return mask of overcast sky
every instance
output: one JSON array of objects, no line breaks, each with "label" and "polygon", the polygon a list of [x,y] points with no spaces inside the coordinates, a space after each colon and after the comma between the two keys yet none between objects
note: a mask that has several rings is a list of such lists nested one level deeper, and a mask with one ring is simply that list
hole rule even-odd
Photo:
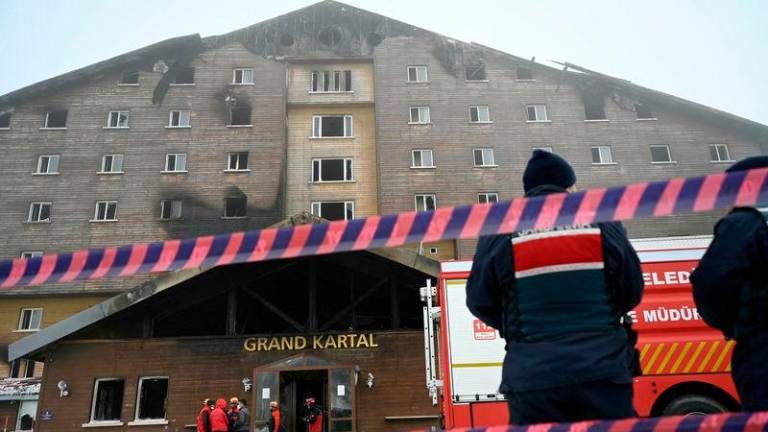
[{"label": "overcast sky", "polygon": [[[763,0],[645,0],[641,1],[597,0],[578,1],[572,0],[348,0],[349,4],[465,41],[475,41],[522,57],[566,61],[761,122],[768,125],[768,3]],[[3,54],[0,70],[0,94],[171,37],[196,33],[206,36],[224,33],[315,3],[310,0],[208,0],[133,0],[129,2],[114,0],[2,0],[0,50]]]}]

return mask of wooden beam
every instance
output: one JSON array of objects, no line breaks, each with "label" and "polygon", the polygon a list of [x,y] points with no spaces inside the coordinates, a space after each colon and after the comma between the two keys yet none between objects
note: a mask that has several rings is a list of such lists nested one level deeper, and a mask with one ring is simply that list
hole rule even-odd
[{"label": "wooden beam", "polygon": [[154,324],[153,316],[150,312],[145,312],[143,316],[142,334],[143,338],[151,338],[153,334],[153,330]]},{"label": "wooden beam", "polygon": [[[355,304],[356,300],[355,291],[355,273],[351,271],[347,273],[348,275],[348,280],[350,296],[350,304]],[[351,314],[351,326],[353,330],[357,330],[358,326],[358,321],[357,317],[356,308],[353,308]]]},{"label": "wooden beam", "polygon": [[307,327],[309,331],[316,331],[318,326],[317,303],[317,285],[316,264],[314,260],[309,260],[308,263],[307,281],[308,291],[308,314]]},{"label": "wooden beam", "polygon": [[238,287],[230,280],[227,290],[227,300],[226,323],[226,330],[225,334],[228,336],[233,336],[236,334],[237,312],[237,305]]},{"label": "wooden beam", "polygon": [[282,319],[295,328],[298,332],[306,332],[306,328],[302,325],[293,319],[267,300],[257,293],[249,288],[245,288],[244,292],[259,302],[268,309]]},{"label": "wooden beam", "polygon": [[394,276],[389,279],[390,283],[389,285],[390,295],[391,324],[393,330],[396,330],[400,328],[399,301],[398,300],[398,289],[397,280],[395,276]]},{"label": "wooden beam", "polygon": [[367,290],[364,294],[356,299],[354,303],[348,305],[334,316],[322,325],[319,330],[323,331],[326,330],[345,316],[355,309],[358,305],[364,301],[385,284],[389,280],[385,279],[380,281],[372,287]]}]

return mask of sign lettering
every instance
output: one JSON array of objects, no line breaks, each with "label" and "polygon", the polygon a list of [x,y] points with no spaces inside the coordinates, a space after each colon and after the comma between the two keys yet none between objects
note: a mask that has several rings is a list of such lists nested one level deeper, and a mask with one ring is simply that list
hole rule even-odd
[{"label": "sign lettering", "polygon": [[266,337],[253,337],[245,339],[243,345],[243,349],[247,352],[274,351],[298,351],[310,348],[316,350],[339,349],[379,348],[373,333],[367,334],[350,334],[328,335],[298,336]]}]

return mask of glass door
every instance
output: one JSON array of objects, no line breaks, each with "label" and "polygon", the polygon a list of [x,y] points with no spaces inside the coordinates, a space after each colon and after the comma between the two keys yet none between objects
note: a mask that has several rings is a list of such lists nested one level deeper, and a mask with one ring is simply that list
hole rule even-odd
[{"label": "glass door", "polygon": [[346,368],[333,368],[329,370],[328,401],[328,412],[329,418],[328,420],[329,432],[355,432],[355,418],[353,373],[352,369]]},{"label": "glass door", "polygon": [[265,428],[267,421],[271,418],[270,401],[279,401],[279,392],[278,388],[279,382],[279,372],[268,370],[256,370],[254,378],[255,387],[252,413],[253,413],[255,425],[257,429]]}]

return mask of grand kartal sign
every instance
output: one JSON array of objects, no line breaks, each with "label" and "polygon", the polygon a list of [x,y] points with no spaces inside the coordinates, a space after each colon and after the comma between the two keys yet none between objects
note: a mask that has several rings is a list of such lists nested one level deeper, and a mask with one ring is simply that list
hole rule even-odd
[{"label": "grand kartal sign", "polygon": [[322,350],[337,349],[377,348],[380,346],[375,342],[374,334],[370,333],[364,334],[345,334],[323,335],[299,336],[265,337],[253,337],[245,339],[243,347],[246,352],[269,351],[297,351],[307,349]]}]

